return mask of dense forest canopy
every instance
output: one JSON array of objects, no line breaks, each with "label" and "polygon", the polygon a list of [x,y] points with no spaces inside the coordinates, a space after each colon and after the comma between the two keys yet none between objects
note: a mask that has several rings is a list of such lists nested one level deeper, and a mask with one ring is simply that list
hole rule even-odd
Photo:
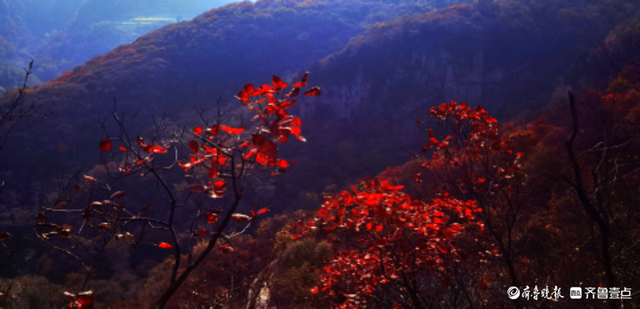
[{"label": "dense forest canopy", "polygon": [[[0,7],[0,130],[3,146],[0,150],[0,305],[15,308],[196,308],[463,308],[570,308],[618,306],[632,302],[605,301],[575,302],[568,298],[569,287],[620,287],[625,298],[638,280],[638,160],[640,4],[623,0],[407,0],[264,0],[231,3],[201,0],[188,3],[168,0],[122,1],[2,0]],[[556,301],[511,300],[506,293],[510,285],[522,290],[535,285],[566,296]],[[23,69],[33,57],[34,63],[25,82]]]}]

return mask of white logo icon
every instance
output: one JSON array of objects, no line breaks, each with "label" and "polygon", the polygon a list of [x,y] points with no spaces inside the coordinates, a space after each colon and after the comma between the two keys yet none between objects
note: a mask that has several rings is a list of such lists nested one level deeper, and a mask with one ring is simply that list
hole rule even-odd
[{"label": "white logo icon", "polygon": [[582,297],[582,288],[580,287],[571,287],[570,290],[570,298],[573,299],[581,299]]},{"label": "white logo icon", "polygon": [[507,291],[508,297],[513,300],[517,299],[520,295],[520,291],[518,287],[512,286]]}]

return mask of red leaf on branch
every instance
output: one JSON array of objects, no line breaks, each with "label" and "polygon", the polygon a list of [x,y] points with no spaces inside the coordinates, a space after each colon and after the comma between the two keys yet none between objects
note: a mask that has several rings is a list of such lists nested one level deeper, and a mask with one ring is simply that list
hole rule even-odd
[{"label": "red leaf on branch", "polygon": [[148,145],[141,136],[138,136],[137,141],[137,142],[141,149],[147,152],[150,152],[152,147],[153,146]]},{"label": "red leaf on branch", "polygon": [[174,247],[170,244],[165,242],[162,242],[157,245],[160,248],[167,249],[172,248]]},{"label": "red leaf on branch", "polygon": [[158,153],[163,154],[167,153],[167,151],[168,147],[162,147],[158,145],[154,146],[153,146],[151,150],[152,153]]},{"label": "red leaf on branch", "polygon": [[196,135],[198,135],[202,133],[203,131],[202,127],[201,126],[197,126],[193,129],[193,133]]},{"label": "red leaf on branch", "polygon": [[111,200],[124,197],[126,195],[126,191],[118,191],[114,193],[113,193],[110,198]]},{"label": "red leaf on branch", "polygon": [[202,238],[206,237],[207,234],[205,229],[199,229],[198,234],[198,236]]},{"label": "red leaf on branch", "polygon": [[217,222],[218,218],[218,215],[214,212],[213,211],[205,213],[205,217],[208,223],[212,224]]},{"label": "red leaf on branch", "polygon": [[249,95],[254,95],[255,89],[254,85],[250,83],[249,83],[245,85],[243,90]]},{"label": "red leaf on branch", "polygon": [[96,179],[93,177],[86,175],[84,175],[83,178],[89,181],[94,182]]},{"label": "red leaf on branch", "polygon": [[316,86],[314,86],[309,90],[303,93],[306,95],[309,96],[319,96],[321,93],[320,88]]},{"label": "red leaf on branch", "polygon": [[196,141],[192,140],[188,142],[188,146],[193,154],[197,153],[200,147],[200,144]]},{"label": "red leaf on branch", "polygon": [[104,139],[106,140],[102,140],[99,144],[99,147],[101,151],[105,152],[110,150],[112,146],[112,143],[110,139]]},{"label": "red leaf on branch", "polygon": [[278,90],[286,87],[288,85],[282,81],[278,76],[273,75],[272,78],[272,83],[275,89],[279,89]]},{"label": "red leaf on branch", "polygon": [[214,165],[209,169],[208,174],[208,176],[211,178],[215,178],[217,177],[220,170],[220,166],[218,165]]},{"label": "red leaf on branch", "polygon": [[277,146],[270,140],[265,140],[261,145],[259,148],[258,153],[256,160],[259,164],[264,165],[273,160],[274,160],[277,155]]},{"label": "red leaf on branch", "polygon": [[223,180],[219,180],[213,183],[213,189],[217,191],[222,191],[226,189],[227,187],[227,183]]},{"label": "red leaf on branch", "polygon": [[148,205],[147,203],[139,213],[138,216],[143,216],[148,214],[149,212],[149,208],[150,210],[151,205],[149,202]]},{"label": "red leaf on branch", "polygon": [[213,125],[211,128],[207,129],[207,133],[211,134],[215,136],[219,135],[220,131],[220,129],[218,125]]},{"label": "red leaf on branch", "polygon": [[[287,97],[292,98],[296,97],[298,96],[300,92],[300,88],[296,87],[295,86],[289,94],[287,94]],[[293,105],[292,103],[291,105]]]},{"label": "red leaf on branch", "polygon": [[231,219],[236,222],[245,222],[250,220],[251,219],[248,215],[236,213],[234,213],[233,215],[232,213]]},{"label": "red leaf on branch", "polygon": [[232,128],[228,126],[221,125],[220,128],[222,130],[228,133],[229,134],[238,134],[243,132],[244,130],[244,128]]}]

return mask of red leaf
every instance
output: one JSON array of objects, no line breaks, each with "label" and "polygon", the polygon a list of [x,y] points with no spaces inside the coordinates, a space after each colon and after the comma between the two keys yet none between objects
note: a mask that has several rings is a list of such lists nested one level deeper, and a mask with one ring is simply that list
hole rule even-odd
[{"label": "red leaf", "polygon": [[248,101],[249,97],[249,94],[243,89],[236,95],[236,99],[237,99],[244,103]]},{"label": "red leaf", "polygon": [[199,143],[193,140],[192,140],[188,142],[188,146],[193,154],[197,153],[200,147]]},{"label": "red leaf", "polygon": [[314,86],[309,90],[303,93],[306,95],[309,96],[319,96],[321,93],[320,88],[316,86]]},{"label": "red leaf", "polygon": [[253,95],[255,91],[255,88],[253,84],[249,83],[245,85],[243,90],[249,95]]},{"label": "red leaf", "polygon": [[218,215],[212,211],[210,212],[205,213],[205,217],[208,223],[212,224],[217,222],[218,218]]},{"label": "red leaf", "polygon": [[198,135],[202,133],[203,131],[202,127],[201,126],[197,126],[193,129],[193,133],[196,135]]},{"label": "red leaf", "polygon": [[94,182],[96,179],[93,177],[86,175],[84,175],[83,178],[89,181]]},{"label": "red leaf", "polygon": [[306,83],[307,77],[308,79],[309,72],[305,72],[302,77],[301,80],[301,81]]},{"label": "red leaf", "polygon": [[172,248],[174,247],[170,244],[165,242],[162,242],[158,244],[159,249],[160,248],[166,249],[170,248]]},{"label": "red leaf", "polygon": [[232,213],[231,219],[237,222],[245,222],[250,220],[250,218],[249,216],[244,214],[234,213],[233,215]]},{"label": "red leaf", "polygon": [[154,146],[153,146],[151,150],[152,153],[158,153],[162,154],[167,153],[167,151],[168,147],[162,147],[158,145]]},{"label": "red leaf", "polygon": [[218,125],[214,125],[209,129],[207,129],[207,133],[209,133],[215,136],[219,135],[220,131],[220,129]]},{"label": "red leaf", "polygon": [[284,169],[285,169],[289,166],[288,165],[287,161],[280,159],[279,158],[276,162],[276,165]]},{"label": "red leaf", "polygon": [[141,148],[142,149],[145,151],[150,152],[152,147],[149,145],[145,143],[144,139],[140,136],[138,136],[137,141],[137,142]]},{"label": "red leaf", "polygon": [[110,150],[112,146],[112,143],[110,139],[104,139],[106,140],[102,140],[99,144],[99,147],[101,151],[105,152]]},{"label": "red leaf", "polygon": [[277,76],[273,75],[272,78],[272,83],[275,89],[281,89],[286,87],[287,85],[286,83],[282,83],[284,82]]},{"label": "red leaf", "polygon": [[300,128],[302,124],[301,125],[301,121],[299,117],[293,117],[293,119],[291,123],[291,125],[295,127]]},{"label": "red leaf", "polygon": [[258,151],[257,147],[256,149],[253,149],[244,155],[243,158],[246,160],[250,158],[258,152]]},{"label": "red leaf", "polygon": [[262,165],[266,165],[270,161],[274,160],[277,155],[277,146],[270,140],[265,140],[259,148],[258,155],[256,159],[256,161]]},{"label": "red leaf", "polygon": [[315,288],[311,289],[311,293],[316,294],[319,292],[318,287],[313,287]]},{"label": "red leaf", "polygon": [[215,182],[214,181],[213,188],[214,190],[219,191],[225,190],[227,187],[227,183],[223,180],[219,180]]},{"label": "red leaf", "polygon": [[257,212],[258,216],[259,214],[263,214],[267,212],[268,210],[268,208],[263,208],[261,209]]},{"label": "red leaf", "polygon": [[120,145],[119,148],[120,150],[126,152],[127,150],[124,146]]},{"label": "red leaf", "polygon": [[206,237],[207,234],[205,229],[200,229],[198,232],[198,236],[203,238]]},{"label": "red leaf", "polygon": [[300,91],[300,90],[299,86],[295,86],[294,84],[294,87],[291,92],[287,95],[287,97],[293,98],[299,95]]},{"label": "red leaf", "polygon": [[103,230],[108,230],[110,228],[110,224],[106,222],[105,222],[98,224],[97,228]]},{"label": "red leaf", "polygon": [[221,125],[220,128],[222,130],[230,134],[238,134],[243,132],[244,130],[244,128],[233,128],[226,126]]},{"label": "red leaf", "polygon": [[93,305],[94,299],[94,295],[92,291],[86,291],[78,294],[76,301],[82,305],[80,306],[89,306]]},{"label": "red leaf", "polygon": [[208,176],[211,178],[216,178],[220,170],[220,166],[218,165],[214,165],[209,169],[208,174]]},{"label": "red leaf", "polygon": [[261,146],[265,139],[265,135],[263,134],[253,134],[252,136],[252,140],[253,144],[257,146]]},{"label": "red leaf", "polygon": [[118,191],[114,193],[113,193],[110,198],[110,199],[114,200],[113,199],[121,198],[125,196],[126,195],[126,191]]},{"label": "red leaf", "polygon": [[149,202],[148,205],[147,203],[139,213],[138,216],[141,216],[146,215],[150,212],[149,211],[151,205]]}]

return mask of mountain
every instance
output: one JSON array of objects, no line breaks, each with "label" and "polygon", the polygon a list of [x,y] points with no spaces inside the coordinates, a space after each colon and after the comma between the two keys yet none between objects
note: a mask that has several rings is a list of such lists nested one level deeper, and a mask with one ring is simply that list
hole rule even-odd
[{"label": "mountain", "polygon": [[[103,54],[122,44],[130,43],[140,36],[168,24],[191,19],[205,11],[225,5],[231,0],[196,0],[187,2],[172,0],[109,1],[93,0],[1,0],[0,8],[0,60],[17,67],[25,66],[32,57],[35,61],[34,73],[45,81],[49,81],[64,72],[91,59],[95,56]],[[9,84],[0,84],[3,88],[8,88]]]},{"label": "mountain", "polygon": [[[603,54],[600,44],[616,38],[623,42],[634,42],[630,37],[640,38],[637,26],[639,5],[631,6],[626,3],[587,3],[548,1],[522,1],[511,3],[482,1],[471,4],[457,5],[437,11],[411,16],[406,16],[370,27],[366,32],[353,39],[341,50],[313,64],[309,70],[324,93],[307,104],[298,106],[298,112],[310,128],[304,135],[309,139],[303,150],[292,152],[303,172],[287,175],[291,180],[285,183],[305,183],[307,175],[314,175],[316,189],[333,184],[344,185],[383,170],[387,166],[404,163],[414,153],[418,153],[425,137],[415,126],[415,121],[428,117],[430,107],[455,100],[483,106],[502,121],[533,116],[550,103],[565,99],[568,90],[578,93],[585,89],[606,87],[603,81],[613,79],[625,65],[611,66],[615,61]],[[638,56],[637,43],[617,49]],[[313,191],[311,185],[280,193],[285,197],[296,191]]]},{"label": "mountain", "polygon": [[184,123],[198,120],[193,105],[209,106],[220,97],[224,106],[231,113],[236,102],[233,96],[247,82],[266,83],[272,74],[297,78],[299,70],[311,70],[310,83],[321,86],[323,95],[297,108],[305,123],[304,134],[310,142],[283,154],[299,159],[296,168],[282,177],[279,189],[285,198],[282,204],[290,208],[305,207],[305,192],[313,193],[333,184],[342,185],[367,174],[375,174],[385,167],[405,162],[411,153],[418,151],[422,135],[412,126],[416,119],[424,118],[430,106],[455,99],[483,105],[504,119],[547,104],[557,89],[571,86],[569,72],[615,28],[638,12],[638,6],[620,1],[521,1],[517,2],[487,1],[460,3],[453,1],[421,2],[349,1],[266,1],[236,3],[212,10],[189,21],[170,24],[93,59],[30,91],[28,99],[47,108],[52,115],[17,127],[2,167],[9,182],[22,183],[31,175],[19,171],[36,169],[41,171],[59,164],[73,165],[83,162],[97,162],[96,141],[103,136],[98,120],[109,117],[115,97],[119,108],[130,114],[140,109],[138,121],[132,124],[131,132],[144,132],[151,124],[150,115],[168,114]]}]

